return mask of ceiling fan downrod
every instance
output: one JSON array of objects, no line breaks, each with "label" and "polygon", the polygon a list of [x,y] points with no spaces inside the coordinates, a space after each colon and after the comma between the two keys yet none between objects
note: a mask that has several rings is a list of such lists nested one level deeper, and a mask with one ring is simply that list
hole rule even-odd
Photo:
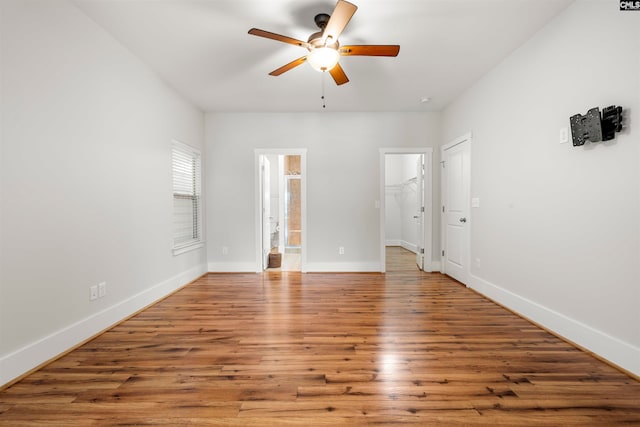
[{"label": "ceiling fan downrod", "polygon": [[319,13],[314,17],[314,21],[317,26],[322,30],[324,30],[331,16],[325,13]]}]

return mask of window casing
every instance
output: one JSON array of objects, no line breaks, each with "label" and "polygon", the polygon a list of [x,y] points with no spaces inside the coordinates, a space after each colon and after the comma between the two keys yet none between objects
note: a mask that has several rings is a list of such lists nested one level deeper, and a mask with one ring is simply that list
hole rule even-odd
[{"label": "window casing", "polygon": [[172,148],[173,196],[173,250],[174,256],[203,246],[202,231],[201,165],[201,156],[199,151],[187,145],[173,140]]}]

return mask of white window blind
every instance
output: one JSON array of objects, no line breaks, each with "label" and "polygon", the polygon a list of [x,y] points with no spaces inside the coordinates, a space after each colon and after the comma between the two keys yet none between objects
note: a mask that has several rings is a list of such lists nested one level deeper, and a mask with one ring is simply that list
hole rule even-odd
[{"label": "white window blind", "polygon": [[174,240],[173,244],[174,254],[181,253],[192,248],[197,245],[202,246],[202,241],[201,170],[201,157],[199,151],[187,145],[174,141],[172,147],[173,195],[173,220]]}]

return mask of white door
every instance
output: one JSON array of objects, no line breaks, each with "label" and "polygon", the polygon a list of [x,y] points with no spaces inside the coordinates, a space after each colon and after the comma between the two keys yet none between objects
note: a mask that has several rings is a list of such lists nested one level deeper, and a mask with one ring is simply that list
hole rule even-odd
[{"label": "white door", "polygon": [[264,156],[261,156],[261,171],[262,193],[262,249],[263,269],[268,268],[269,255],[271,248],[271,211],[270,204],[271,206],[270,183],[270,160]]},{"label": "white door", "polygon": [[424,271],[424,246],[425,242],[424,233],[424,155],[419,155],[417,160],[416,167],[417,186],[416,193],[417,202],[416,205],[416,212],[414,216],[416,220],[416,262],[419,269]]},{"label": "white door", "polygon": [[469,224],[470,160],[470,136],[466,136],[443,147],[442,151],[443,221],[443,272],[464,284],[468,284],[469,258]]}]

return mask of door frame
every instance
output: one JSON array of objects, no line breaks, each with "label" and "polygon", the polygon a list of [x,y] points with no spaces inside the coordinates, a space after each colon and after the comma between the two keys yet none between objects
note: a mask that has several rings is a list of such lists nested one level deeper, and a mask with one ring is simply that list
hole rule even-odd
[{"label": "door frame", "polygon": [[434,264],[432,258],[433,230],[433,147],[423,147],[417,148],[379,148],[379,174],[380,178],[379,189],[380,202],[376,204],[379,210],[380,262],[380,273],[386,273],[386,230],[385,223],[386,217],[385,213],[386,199],[385,183],[386,173],[385,159],[387,154],[420,154],[424,156],[424,162],[425,168],[424,172],[423,195],[423,199],[425,207],[424,218],[424,256],[423,271],[430,272],[434,270]]},{"label": "door frame", "polygon": [[[467,286],[469,285],[471,243],[470,238],[471,232],[471,228],[473,221],[470,207],[471,181],[471,173],[472,137],[472,133],[469,132],[441,146],[440,152],[441,194],[440,206],[441,248],[446,254],[447,248],[446,220],[445,205],[445,200],[447,189],[447,182],[444,165],[445,151],[460,144],[468,142],[469,148],[469,159],[465,182],[463,184],[468,191],[466,203],[467,203],[467,213],[468,225],[465,230],[464,238],[465,242],[464,254],[465,262],[463,267],[464,281],[460,281]],[[446,274],[446,261],[441,257],[440,270],[441,274]]]},{"label": "door frame", "polygon": [[270,149],[254,149],[254,167],[255,183],[254,185],[255,195],[254,199],[255,203],[255,221],[254,225],[255,231],[255,257],[256,273],[261,273],[264,271],[262,267],[262,196],[261,187],[262,183],[260,163],[261,156],[274,155],[300,155],[301,179],[301,241],[301,272],[307,273],[307,183],[307,162],[306,157],[307,153],[307,149],[281,148],[272,148]]},{"label": "door frame", "polygon": [[[416,165],[417,193],[418,191],[417,198],[419,197],[419,202],[417,205],[417,215],[413,215],[419,220],[417,247],[416,254],[416,264],[419,266],[420,270],[424,270],[426,254],[426,250],[424,250],[426,233],[425,228],[425,215],[426,215],[424,187],[425,177],[425,155],[418,155],[418,161]],[[418,249],[423,248],[422,252]],[[385,206],[385,212],[386,210],[386,204]]]},{"label": "door frame", "polygon": [[[271,182],[270,178],[271,170],[270,162],[267,156],[259,156],[260,178],[260,184],[261,202],[260,211],[262,215],[261,220],[261,236],[262,254],[261,259],[262,263],[261,267],[263,270],[267,268],[269,255],[271,247],[270,239],[271,235],[271,231],[270,226],[268,232],[266,227],[267,211],[270,215],[271,196],[270,192]],[[269,245],[267,248],[265,241],[269,239]]]}]

